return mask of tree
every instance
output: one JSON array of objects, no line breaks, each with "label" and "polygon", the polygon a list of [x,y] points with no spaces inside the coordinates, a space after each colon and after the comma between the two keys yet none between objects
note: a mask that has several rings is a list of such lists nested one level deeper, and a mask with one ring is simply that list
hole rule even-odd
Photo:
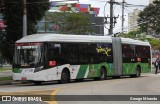
[{"label": "tree", "polygon": [[141,31],[144,32],[152,34],[159,34],[160,32],[160,19],[159,21],[160,15],[160,1],[158,0],[156,0],[152,3],[154,4],[151,4],[145,8],[142,12],[140,12],[138,21],[140,28]]},{"label": "tree", "polygon": [[135,31],[131,31],[128,33],[124,33],[120,34],[121,37],[130,38],[137,39],[138,37],[138,39],[142,37],[141,34],[142,34],[141,31],[137,30],[133,30]]},{"label": "tree", "polygon": [[[14,50],[14,45],[15,41],[21,38],[22,38],[23,14],[23,0],[1,0],[0,4],[1,6],[0,12],[1,12],[3,16],[3,20],[4,20],[6,25],[5,32],[6,33],[0,34],[0,51],[3,57],[4,57],[10,62],[12,62]],[[49,0],[27,0],[27,30],[28,34],[32,34],[37,32],[36,27],[37,21],[41,20],[41,19],[44,15],[45,11],[48,10],[50,3],[49,5]]]},{"label": "tree", "polygon": [[92,25],[91,22],[89,15],[89,14],[78,12],[80,13],[74,13],[62,12],[58,13],[56,12],[54,13],[48,13],[47,16],[47,21],[48,21],[54,25],[58,26],[60,28],[57,31],[57,32],[67,34],[85,34],[92,33],[93,31]]},{"label": "tree", "polygon": [[152,48],[157,49],[159,50],[160,48],[160,40],[156,39],[148,39],[149,43],[151,44]]}]

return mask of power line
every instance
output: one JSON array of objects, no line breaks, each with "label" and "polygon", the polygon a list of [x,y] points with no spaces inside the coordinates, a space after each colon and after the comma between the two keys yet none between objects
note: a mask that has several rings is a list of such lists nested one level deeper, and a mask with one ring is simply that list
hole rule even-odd
[{"label": "power line", "polygon": [[133,13],[131,11],[125,8],[123,9],[127,11],[130,13]]},{"label": "power line", "polygon": [[142,5],[130,4],[126,3],[125,7],[147,7],[147,5]]}]

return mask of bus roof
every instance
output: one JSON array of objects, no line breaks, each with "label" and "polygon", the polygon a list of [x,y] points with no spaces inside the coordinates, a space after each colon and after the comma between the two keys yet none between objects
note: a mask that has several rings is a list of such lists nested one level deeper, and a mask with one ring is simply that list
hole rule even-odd
[{"label": "bus roof", "polygon": [[[73,42],[88,43],[110,43],[112,42],[112,38],[113,38],[115,37],[107,36],[101,36],[85,35],[74,35],[70,34],[72,35],[68,34],[32,34],[34,35],[29,35],[24,37],[17,41],[15,42],[17,43],[21,43],[36,42]],[[130,44],[145,45],[149,46],[150,44],[147,42],[143,42],[141,41],[128,38],[121,38],[122,42],[122,43],[126,44]]]}]

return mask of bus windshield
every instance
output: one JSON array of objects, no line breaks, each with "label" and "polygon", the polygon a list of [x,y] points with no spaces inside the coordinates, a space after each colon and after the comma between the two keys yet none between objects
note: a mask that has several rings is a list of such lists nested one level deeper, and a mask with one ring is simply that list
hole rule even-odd
[{"label": "bus windshield", "polygon": [[15,49],[14,64],[15,67],[27,67],[25,68],[32,67],[37,67],[42,65],[43,63],[43,44],[41,43],[25,43],[23,44],[16,44]]}]

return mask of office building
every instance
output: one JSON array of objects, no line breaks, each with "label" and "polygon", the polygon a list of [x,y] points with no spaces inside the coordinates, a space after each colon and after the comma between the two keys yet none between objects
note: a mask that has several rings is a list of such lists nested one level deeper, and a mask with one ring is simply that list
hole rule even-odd
[{"label": "office building", "polygon": [[135,8],[133,12],[128,14],[128,32],[136,30],[139,28],[138,23],[138,21],[137,21],[139,17],[140,16],[138,16],[141,10],[136,9]]},{"label": "office building", "polygon": [[[93,33],[90,34],[100,35],[104,35],[104,17],[99,17],[97,16],[99,13],[100,8],[93,7],[89,4],[85,4],[73,3],[68,4],[60,3],[52,2],[49,10],[47,11],[51,13],[64,12],[64,11],[68,13],[76,13],[81,12],[86,13],[86,16],[87,14],[90,18],[92,26],[91,26],[93,30]],[[47,29],[43,27],[45,27],[45,18],[43,19],[40,21],[39,21],[37,26],[38,28],[38,33],[45,32],[49,32],[51,33],[54,32],[52,33],[57,32],[52,29],[48,28]],[[50,24],[51,28],[53,27],[53,24]]]}]

